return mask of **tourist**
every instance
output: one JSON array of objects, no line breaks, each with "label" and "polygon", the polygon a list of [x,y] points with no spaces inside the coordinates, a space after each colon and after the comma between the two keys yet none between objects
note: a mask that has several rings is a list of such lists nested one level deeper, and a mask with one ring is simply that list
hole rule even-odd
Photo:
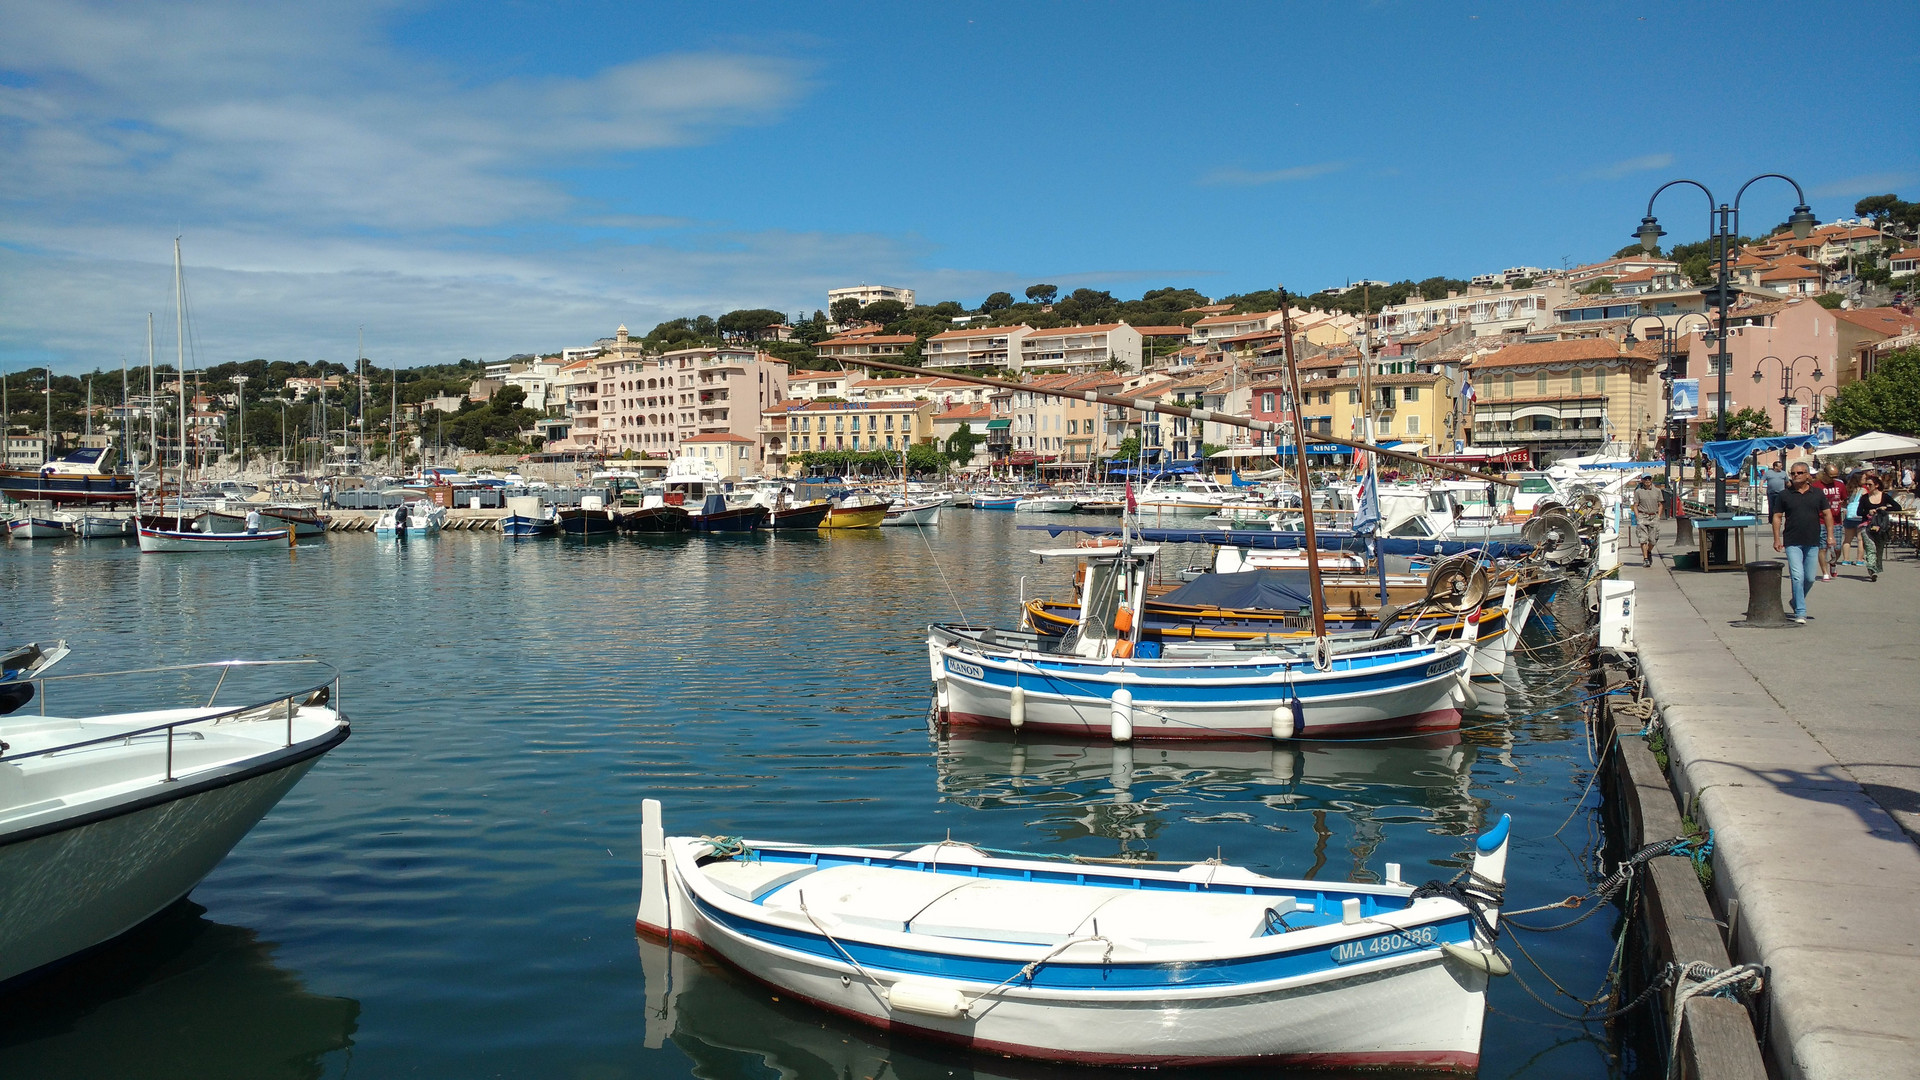
[{"label": "tourist", "polygon": [[1842,518],[1843,530],[1843,550],[1840,565],[1861,565],[1859,554],[1860,537],[1859,530],[1862,520],[1859,513],[1858,504],[1864,493],[1860,483],[1862,473],[1856,472],[1847,474],[1846,483],[1845,505]]},{"label": "tourist", "polygon": [[1797,462],[1789,471],[1787,488],[1774,498],[1770,507],[1775,550],[1786,554],[1791,581],[1794,610],[1791,617],[1795,623],[1807,622],[1806,595],[1817,574],[1817,551],[1831,518],[1825,495],[1811,487],[1810,466]]},{"label": "tourist", "polygon": [[1869,472],[1861,478],[1862,494],[1858,507],[1863,522],[1859,530],[1869,582],[1876,581],[1883,566],[1884,551],[1891,524],[1890,514],[1900,508],[1896,499],[1883,488],[1883,482],[1877,473]]},{"label": "tourist", "polygon": [[1842,521],[1848,496],[1848,489],[1836,466],[1829,465],[1823,468],[1819,485],[1828,502],[1830,522],[1824,531],[1821,556],[1822,566],[1821,580],[1835,580],[1842,553]]},{"label": "tourist", "polygon": [[258,534],[262,526],[262,517],[258,509],[250,509],[246,516],[246,531],[250,534]]},{"label": "tourist", "polygon": [[1630,506],[1633,517],[1634,530],[1643,555],[1643,566],[1653,565],[1653,551],[1658,539],[1658,524],[1664,508],[1664,493],[1653,486],[1650,474],[1642,473],[1633,491]]}]

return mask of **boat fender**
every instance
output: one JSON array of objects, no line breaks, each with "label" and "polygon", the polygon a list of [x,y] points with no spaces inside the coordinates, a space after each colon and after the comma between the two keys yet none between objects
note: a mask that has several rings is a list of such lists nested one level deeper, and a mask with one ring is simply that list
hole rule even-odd
[{"label": "boat fender", "polygon": [[1289,699],[1288,704],[1274,708],[1271,726],[1271,735],[1277,739],[1292,739],[1300,737],[1304,730],[1304,709],[1301,701],[1297,696]]},{"label": "boat fender", "polygon": [[1441,946],[1443,954],[1469,967],[1493,976],[1503,976],[1511,973],[1511,963],[1499,950],[1484,950],[1461,944],[1447,943]]},{"label": "boat fender", "polygon": [[1114,691],[1111,701],[1111,738],[1118,743],[1130,741],[1132,733],[1132,718],[1133,712],[1132,693],[1122,686]]},{"label": "boat fender", "polygon": [[889,1009],[951,1019],[955,1019],[965,1014],[972,1003],[960,992],[951,986],[911,980],[902,980],[887,987],[886,996]]},{"label": "boat fender", "polygon": [[1026,707],[1026,694],[1023,688],[1017,685],[1011,691],[1010,700],[1009,719],[1012,727],[1018,729],[1024,724]]}]

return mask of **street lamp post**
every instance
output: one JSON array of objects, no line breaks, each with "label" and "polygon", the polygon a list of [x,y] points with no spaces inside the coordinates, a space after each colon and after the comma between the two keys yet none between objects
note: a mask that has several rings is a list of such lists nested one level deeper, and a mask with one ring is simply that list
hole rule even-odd
[{"label": "street lamp post", "polygon": [[1709,340],[1712,335],[1712,321],[1702,313],[1690,312],[1677,315],[1670,325],[1662,315],[1642,315],[1629,320],[1622,344],[1631,350],[1640,343],[1633,331],[1643,319],[1651,319],[1659,328],[1661,375],[1665,406],[1663,428],[1667,444],[1663,449],[1663,488],[1671,482],[1672,464],[1676,457],[1675,446],[1684,448],[1685,420],[1672,416],[1672,385],[1675,379],[1686,376],[1687,353],[1675,347],[1680,338],[1680,329],[1688,317],[1700,319],[1708,328]]},{"label": "street lamp post", "polygon": [[1824,377],[1817,358],[1806,353],[1789,360],[1770,355],[1760,358],[1752,374],[1753,381],[1757,383],[1763,381],[1763,368],[1766,361],[1773,360],[1780,369],[1781,383],[1781,396],[1779,400],[1783,410],[1782,434],[1786,434],[1789,423],[1788,409],[1796,400],[1793,388],[1793,370],[1801,360],[1810,360],[1814,364],[1809,376],[1816,382]]},{"label": "street lamp post", "polygon": [[[1788,220],[1796,238],[1805,239],[1817,223],[1799,184],[1782,173],[1755,176],[1740,187],[1731,205],[1716,202],[1712,192],[1705,185],[1690,179],[1677,179],[1662,185],[1650,197],[1646,214],[1635,234],[1645,251],[1651,252],[1657,249],[1659,238],[1665,234],[1653,214],[1654,201],[1668,188],[1683,184],[1698,188],[1706,195],[1709,205],[1708,234],[1718,238],[1718,260],[1716,281],[1709,294],[1717,311],[1716,333],[1718,349],[1715,359],[1718,378],[1716,397],[1716,438],[1724,441],[1726,432],[1727,368],[1729,363],[1727,321],[1732,295],[1730,275],[1730,250],[1732,239],[1737,236],[1741,201],[1746,190],[1759,180],[1771,178],[1780,179],[1792,185],[1799,200]],[[1723,516],[1727,508],[1726,470],[1716,467],[1715,492],[1715,514]]]}]

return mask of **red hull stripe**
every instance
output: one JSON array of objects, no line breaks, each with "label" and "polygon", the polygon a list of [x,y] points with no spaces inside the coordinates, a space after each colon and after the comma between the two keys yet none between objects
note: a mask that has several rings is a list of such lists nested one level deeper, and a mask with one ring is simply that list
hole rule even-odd
[{"label": "red hull stripe", "polygon": [[[1344,724],[1313,727],[1300,738],[1308,740],[1336,735],[1375,734],[1458,729],[1462,714],[1456,709],[1440,709],[1384,722]],[[1135,723],[1133,740],[1253,739],[1272,740],[1271,732],[1264,728],[1142,727]],[[1004,717],[949,711],[941,717],[949,723],[1013,731],[1010,721]],[[1075,728],[1030,722],[1025,726],[1040,731],[1107,737],[1111,730],[1106,725],[1088,724]]]}]

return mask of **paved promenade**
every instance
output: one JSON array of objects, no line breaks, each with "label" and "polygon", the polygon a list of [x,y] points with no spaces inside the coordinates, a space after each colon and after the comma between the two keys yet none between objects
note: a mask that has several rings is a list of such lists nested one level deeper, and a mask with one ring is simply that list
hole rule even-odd
[{"label": "paved promenade", "polygon": [[[1715,834],[1715,888],[1723,900],[1738,898],[1733,958],[1771,966],[1771,1051],[1783,1076],[1835,1080],[1920,1077],[1920,763],[1920,562],[1903,549],[1873,584],[1859,567],[1845,567],[1840,581],[1818,583],[1809,596],[1810,623],[1793,629],[1759,630],[1728,625],[1743,618],[1748,591],[1745,573],[1670,572],[1663,557],[1650,569],[1633,562],[1622,575],[1638,583],[1636,628],[1644,671],[1668,727],[1675,785]],[[1772,558],[1771,538],[1754,531],[1750,558]]]}]

